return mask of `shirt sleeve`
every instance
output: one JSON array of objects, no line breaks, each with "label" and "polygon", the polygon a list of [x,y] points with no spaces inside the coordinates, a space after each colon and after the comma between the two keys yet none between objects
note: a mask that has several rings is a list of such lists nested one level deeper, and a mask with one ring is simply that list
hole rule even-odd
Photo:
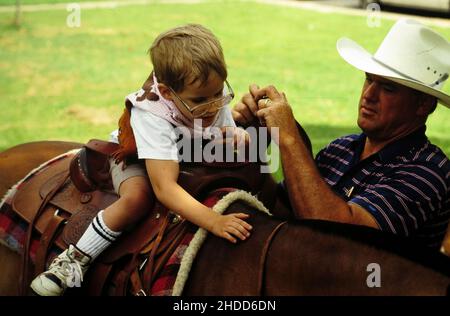
[{"label": "shirt sleeve", "polygon": [[137,150],[139,159],[173,160],[178,161],[177,136],[172,125],[165,120],[151,113],[147,112],[133,106],[130,120],[136,142]]},{"label": "shirt sleeve", "polygon": [[439,216],[445,202],[447,188],[444,179],[437,168],[420,165],[405,165],[394,172],[383,177],[379,183],[368,187],[362,192],[356,192],[355,196],[349,201],[362,207],[368,211],[375,219],[379,225],[381,230],[390,232],[401,235],[408,236],[414,231],[424,226],[425,223]]}]

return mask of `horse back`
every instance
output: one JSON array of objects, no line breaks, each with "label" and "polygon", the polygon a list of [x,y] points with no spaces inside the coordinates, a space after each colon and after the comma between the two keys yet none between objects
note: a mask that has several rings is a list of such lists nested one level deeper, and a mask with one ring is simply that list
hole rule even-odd
[{"label": "horse back", "polygon": [[271,217],[258,211],[246,204],[239,201],[230,205],[224,214],[236,212],[242,212],[251,215],[246,221],[254,227],[249,238],[244,241],[239,241],[235,244],[210,234],[199,251],[190,272],[190,277],[182,295],[192,295],[197,296],[206,295],[229,296],[256,296],[261,294],[265,276],[265,258],[270,246],[270,241],[285,222]]},{"label": "horse back", "polygon": [[75,148],[80,148],[82,144],[73,142],[53,141],[41,141],[39,142],[34,142],[18,145],[0,153],[0,195],[3,196],[7,191],[11,187],[24,177],[27,173],[46,161],[52,158]]},{"label": "horse back", "polygon": [[307,220],[300,222],[290,222],[281,229],[272,243],[266,262],[265,295],[371,295],[447,295],[450,284],[450,259],[434,249],[419,245],[411,240],[366,227],[316,220]]}]

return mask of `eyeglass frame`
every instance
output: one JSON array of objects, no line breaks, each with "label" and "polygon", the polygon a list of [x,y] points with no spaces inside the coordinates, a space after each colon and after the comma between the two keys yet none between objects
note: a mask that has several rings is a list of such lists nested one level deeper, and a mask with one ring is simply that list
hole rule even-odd
[{"label": "eyeglass frame", "polygon": [[[234,99],[235,95],[233,90],[231,86],[227,80],[225,80],[226,85],[229,92],[229,94],[224,95],[221,97],[215,100],[209,101],[202,104],[197,105],[192,108],[190,108],[182,98],[170,87],[169,88],[171,91],[175,96],[183,105],[190,113],[193,117],[198,117],[193,114],[195,110],[201,107],[211,103],[211,104],[219,101],[220,100],[224,100],[226,97],[231,96],[231,100],[230,101]],[[218,107],[217,110],[221,109],[227,105],[227,103],[223,103],[222,106]]]}]

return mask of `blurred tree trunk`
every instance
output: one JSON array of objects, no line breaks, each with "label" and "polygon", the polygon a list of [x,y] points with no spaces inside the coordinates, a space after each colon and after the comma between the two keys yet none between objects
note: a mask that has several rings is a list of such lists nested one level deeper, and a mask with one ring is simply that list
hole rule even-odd
[{"label": "blurred tree trunk", "polygon": [[16,26],[20,26],[21,22],[21,2],[20,0],[16,0],[16,8],[14,21],[14,25]]}]

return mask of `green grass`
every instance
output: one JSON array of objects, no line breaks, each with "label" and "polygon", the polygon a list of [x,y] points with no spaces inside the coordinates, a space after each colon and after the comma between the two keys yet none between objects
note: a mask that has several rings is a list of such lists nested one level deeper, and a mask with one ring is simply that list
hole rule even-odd
[{"label": "green grass", "polygon": [[[238,96],[242,95],[252,82],[262,85],[273,84],[286,93],[297,118],[311,136],[315,152],[335,138],[344,134],[358,132],[356,125],[356,110],[364,75],[347,64],[338,55],[335,48],[336,40],[343,35],[353,38],[371,51],[375,50],[393,22],[383,20],[381,28],[368,28],[364,17],[320,13],[261,4],[217,1],[203,4],[154,4],[146,6],[131,6],[112,9],[82,10],[81,28],[68,28],[65,23],[68,11],[23,12],[23,25],[19,30],[11,26],[12,13],[0,13],[0,150],[25,142],[40,140],[67,140],[84,142],[91,138],[107,138],[110,131],[116,128],[116,123],[122,111],[124,96],[140,87],[151,69],[146,51],[157,34],[171,27],[188,22],[202,23],[212,30],[222,42],[229,70],[229,80]],[[427,135],[448,154],[450,154],[449,109],[439,106],[429,120]],[[450,39],[450,29],[435,28]],[[450,83],[445,90],[450,92]]]},{"label": "green grass", "polygon": [[[65,3],[69,3],[88,2],[93,2],[106,1],[104,0],[72,0],[74,1],[66,0],[20,0],[22,5],[37,4],[44,4]],[[16,4],[16,0],[0,0],[0,6],[9,5],[14,5]]]}]

